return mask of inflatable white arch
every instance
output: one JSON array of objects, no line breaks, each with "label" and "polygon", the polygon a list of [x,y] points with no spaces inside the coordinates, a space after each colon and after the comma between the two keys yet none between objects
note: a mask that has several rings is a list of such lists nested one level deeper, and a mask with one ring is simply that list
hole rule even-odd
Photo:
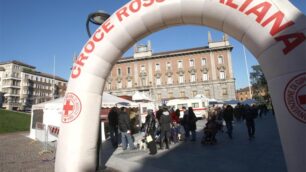
[{"label": "inflatable white arch", "polygon": [[305,42],[306,24],[305,15],[298,10],[287,0],[132,0],[116,12],[100,27],[96,31],[86,44],[78,58],[74,64],[65,97],[64,111],[56,156],[55,171],[60,172],[95,171],[97,142],[101,99],[105,81],[113,66],[123,53],[137,41],[154,32],[171,26],[188,24],[208,26],[227,33],[241,42],[256,56],[267,78],[276,114],[277,121],[288,170],[292,172],[306,172],[306,62],[306,46]]}]

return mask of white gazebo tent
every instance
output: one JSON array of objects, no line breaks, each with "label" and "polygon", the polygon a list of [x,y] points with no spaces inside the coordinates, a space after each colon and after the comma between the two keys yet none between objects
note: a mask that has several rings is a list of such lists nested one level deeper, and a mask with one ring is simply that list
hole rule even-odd
[{"label": "white gazebo tent", "polygon": [[[59,127],[61,122],[61,118],[64,100],[64,98],[60,98],[46,102],[38,104],[32,106],[31,116],[30,133],[29,137],[33,139],[37,139],[36,132],[36,122],[39,122],[43,124],[47,127],[50,125]],[[125,105],[129,107],[138,108],[140,104],[112,95],[107,93],[103,93],[102,99],[102,103],[101,108],[112,108],[110,107]],[[53,141],[57,139],[55,136],[49,134],[48,137],[48,141]]]}]

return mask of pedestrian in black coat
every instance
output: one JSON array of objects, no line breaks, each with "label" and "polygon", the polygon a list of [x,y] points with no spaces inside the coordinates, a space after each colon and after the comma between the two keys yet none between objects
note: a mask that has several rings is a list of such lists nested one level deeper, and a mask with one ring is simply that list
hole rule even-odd
[{"label": "pedestrian in black coat", "polygon": [[232,123],[233,119],[233,115],[234,111],[232,106],[231,105],[227,105],[223,113],[223,118],[226,123],[227,131],[228,134],[230,139],[232,139],[233,126]]},{"label": "pedestrian in black coat", "polygon": [[257,116],[257,109],[255,105],[254,105],[251,107],[250,108],[247,104],[245,107],[245,111],[244,115],[245,115],[244,117],[245,119],[248,132],[249,140],[253,139],[255,136],[255,120],[254,120]]},{"label": "pedestrian in black coat", "polygon": [[188,119],[189,131],[191,131],[191,137],[192,135],[191,141],[196,141],[196,123],[197,119],[192,107],[189,107],[188,110]]},{"label": "pedestrian in black coat", "polygon": [[122,145],[123,150],[126,150],[128,145],[130,145],[129,146],[131,150],[135,149],[135,147],[132,139],[131,132],[131,126],[129,117],[125,107],[123,107],[119,110],[122,110],[119,112],[118,121],[119,129],[121,133]]},{"label": "pedestrian in black coat", "polygon": [[160,128],[161,132],[160,137],[160,148],[163,149],[163,143],[165,140],[166,145],[166,149],[169,149],[170,136],[171,128],[171,118],[169,112],[168,113],[167,109],[164,109],[162,114],[160,118]]},{"label": "pedestrian in black coat", "polygon": [[[145,134],[146,142],[147,144],[151,155],[153,155],[157,153],[157,149],[155,139],[156,125],[156,120],[154,114],[152,110],[148,110],[148,115],[146,116],[145,127]],[[146,139],[149,137],[151,139]]]},{"label": "pedestrian in black coat", "polygon": [[115,148],[119,147],[118,146],[118,116],[117,109],[116,107],[112,107],[108,115],[109,127],[110,134],[112,146]]}]

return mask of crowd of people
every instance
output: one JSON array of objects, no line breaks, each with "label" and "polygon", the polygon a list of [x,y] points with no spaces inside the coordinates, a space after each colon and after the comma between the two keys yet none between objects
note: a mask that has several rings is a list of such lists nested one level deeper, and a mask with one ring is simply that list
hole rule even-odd
[{"label": "crowd of people", "polygon": [[[146,144],[151,154],[156,154],[158,149],[169,149],[171,144],[175,144],[181,141],[188,141],[195,142],[197,138],[196,133],[197,127],[196,123],[198,119],[197,119],[192,107],[182,107],[182,110],[170,108],[164,106],[159,108],[154,114],[153,110],[148,110],[146,118],[139,131],[143,133],[143,138],[141,141]],[[218,132],[225,132],[225,127],[229,139],[233,139],[233,122],[234,120],[238,122],[245,121],[249,140],[255,139],[255,118],[264,116],[268,112],[266,105],[262,104],[258,106],[254,105],[243,105],[238,103],[234,108],[230,105],[214,106],[209,107],[208,111],[207,122],[203,130],[203,137],[201,141],[202,144],[216,144],[217,142],[216,136]],[[117,148],[120,143],[124,151],[128,148],[132,150],[137,148],[134,143],[133,134],[136,134],[132,127],[136,124],[130,120],[135,118],[135,114],[128,114],[125,107],[118,109],[114,107],[111,110],[108,116],[109,122],[109,127],[111,142],[114,148]],[[181,119],[181,113],[184,113]]]}]

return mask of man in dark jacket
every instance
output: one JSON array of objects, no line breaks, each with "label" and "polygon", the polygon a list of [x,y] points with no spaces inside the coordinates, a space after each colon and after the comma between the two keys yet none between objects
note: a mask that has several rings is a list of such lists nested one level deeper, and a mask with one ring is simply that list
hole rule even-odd
[{"label": "man in dark jacket", "polygon": [[253,139],[255,136],[255,122],[254,120],[257,116],[257,109],[255,105],[254,105],[251,107],[250,108],[247,104],[246,106],[245,117],[247,129],[248,129],[249,140]]},{"label": "man in dark jacket", "polygon": [[166,149],[169,149],[170,136],[171,126],[171,118],[168,111],[166,110],[168,109],[164,109],[162,114],[160,118],[160,127],[161,131],[160,140],[160,148],[163,149],[163,143],[165,140],[166,145]]},{"label": "man in dark jacket", "polygon": [[123,150],[126,150],[127,148],[127,144],[128,144],[130,149],[132,150],[135,149],[134,143],[133,143],[131,135],[131,129],[130,120],[127,112],[125,107],[121,107],[118,118],[118,123],[121,134],[122,140],[122,146]]},{"label": "man in dark jacket", "polygon": [[112,146],[115,148],[119,147],[118,146],[118,116],[117,109],[116,107],[112,107],[108,115],[109,127],[110,134]]},{"label": "man in dark jacket", "polygon": [[232,139],[233,125],[232,127],[233,115],[234,111],[232,106],[231,105],[227,105],[223,113],[223,118],[226,123],[227,131],[228,134],[230,139]]},{"label": "man in dark jacket", "polygon": [[186,140],[189,139],[190,134],[189,123],[189,116],[188,111],[184,105],[182,108],[184,115],[183,114],[183,119],[181,120],[181,124],[184,128],[185,132],[185,138]]},{"label": "man in dark jacket", "polygon": [[191,141],[196,141],[196,127],[197,129],[196,123],[197,119],[192,107],[188,107],[188,127],[191,132],[192,137]]}]

